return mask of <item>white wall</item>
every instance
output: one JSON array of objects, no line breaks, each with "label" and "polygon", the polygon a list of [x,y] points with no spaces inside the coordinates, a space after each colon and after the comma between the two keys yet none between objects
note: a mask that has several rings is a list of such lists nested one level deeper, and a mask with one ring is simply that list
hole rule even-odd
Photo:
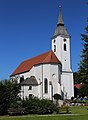
[{"label": "white wall", "polygon": [[25,99],[25,97],[29,97],[29,94],[31,94],[37,97],[39,97],[38,91],[38,87],[36,86],[32,86],[32,90],[29,90],[29,86],[21,86],[21,96],[22,100],[24,96]]},{"label": "white wall", "polygon": [[[70,38],[65,38],[66,40],[66,42],[64,42],[64,39],[63,37],[59,36],[56,37],[56,38],[52,40],[52,49],[55,54],[60,61],[61,61],[62,65],[62,71],[71,71],[71,66],[70,53]],[[64,51],[64,43],[66,44],[66,51]],[[56,52],[54,52],[54,45],[56,45]],[[55,43],[54,41],[55,39]]]},{"label": "white wall", "polygon": [[[38,97],[42,99],[42,98],[46,98],[52,100],[52,96],[56,93],[61,94],[60,88],[60,84],[59,84],[61,72],[59,69],[61,69],[61,66],[57,64],[39,64],[41,65],[37,65],[33,67],[30,71],[22,74],[17,75],[20,76],[22,76],[23,74],[25,80],[27,77],[35,76],[36,80],[37,78],[38,86],[33,86],[33,89],[32,90],[28,90],[28,87],[30,86],[25,86],[21,88],[25,90],[21,90],[25,92],[23,93],[25,94],[21,93],[23,97],[24,94],[25,98],[27,96],[29,96],[29,94],[33,94],[33,95]],[[47,78],[48,82],[48,93],[45,93],[44,86],[44,79]],[[52,85],[50,85],[50,80],[52,83]],[[52,92],[52,88],[53,86],[53,90]]]},{"label": "white wall", "polygon": [[51,65],[51,77],[53,88],[53,95],[57,93],[60,94],[61,94],[60,83],[61,79],[60,81],[61,77],[60,79],[61,73],[60,69],[61,65]]},{"label": "white wall", "polygon": [[[47,98],[52,100],[52,96],[56,93],[61,94],[59,81],[60,79],[60,74],[61,74],[59,70],[59,65],[57,64],[44,64],[43,67],[43,98]],[[48,80],[48,91],[47,95],[45,92],[44,94],[44,79],[47,78]],[[49,84],[51,81],[52,83],[52,85]],[[53,90],[52,88],[53,86]]]},{"label": "white wall", "polygon": [[72,96],[74,96],[74,88],[73,77],[73,73],[62,73],[61,78],[61,83],[64,87],[66,93],[67,91],[67,99],[71,99]]}]

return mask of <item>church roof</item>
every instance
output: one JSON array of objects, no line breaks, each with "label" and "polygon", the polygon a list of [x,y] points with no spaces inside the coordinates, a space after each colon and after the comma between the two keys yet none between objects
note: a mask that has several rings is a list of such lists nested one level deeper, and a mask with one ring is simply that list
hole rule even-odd
[{"label": "church roof", "polygon": [[29,77],[31,78],[27,78],[20,84],[23,85],[30,85],[34,86],[38,85],[38,83],[35,77],[33,76]]},{"label": "church roof", "polygon": [[55,37],[59,35],[65,36],[69,36],[67,31],[64,25],[63,19],[62,16],[62,9],[60,5],[59,9],[60,8],[59,16],[58,19],[57,26],[54,33],[53,37]]},{"label": "church roof", "polygon": [[77,88],[80,89],[81,85],[82,84],[76,84],[73,86]]},{"label": "church roof", "polygon": [[33,66],[40,64],[48,63],[52,63],[59,64],[60,63],[61,65],[61,63],[53,52],[52,50],[50,51],[49,51],[40,55],[30,59],[23,61],[16,69],[12,74],[11,76],[15,75],[29,71]]}]

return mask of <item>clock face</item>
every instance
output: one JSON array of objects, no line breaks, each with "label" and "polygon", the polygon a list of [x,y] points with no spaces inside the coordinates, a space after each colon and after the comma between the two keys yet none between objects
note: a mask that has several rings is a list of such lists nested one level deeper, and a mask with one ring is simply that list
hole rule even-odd
[{"label": "clock face", "polygon": [[54,75],[53,73],[52,76],[55,80],[56,76],[55,73]]}]

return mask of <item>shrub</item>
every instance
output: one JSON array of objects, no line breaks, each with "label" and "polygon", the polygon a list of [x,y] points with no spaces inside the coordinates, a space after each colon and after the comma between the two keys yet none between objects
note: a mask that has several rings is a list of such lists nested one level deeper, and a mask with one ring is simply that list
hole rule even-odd
[{"label": "shrub", "polygon": [[26,108],[27,112],[30,114],[50,114],[54,112],[55,108],[55,106],[53,102],[49,100],[43,99],[41,100],[35,97],[33,99],[32,97],[23,101],[23,107]]},{"label": "shrub", "polygon": [[55,109],[56,111],[56,106],[55,105],[52,101],[45,99],[41,99],[43,100],[36,98],[38,97],[29,97],[31,98],[26,98],[26,100],[17,101],[13,103],[11,103],[10,108],[17,108],[15,109],[20,108],[25,108],[26,112],[30,114],[50,114],[54,112]]},{"label": "shrub", "polygon": [[16,101],[11,103],[10,106],[10,108],[22,108],[23,106],[23,104],[21,100],[20,101]]}]

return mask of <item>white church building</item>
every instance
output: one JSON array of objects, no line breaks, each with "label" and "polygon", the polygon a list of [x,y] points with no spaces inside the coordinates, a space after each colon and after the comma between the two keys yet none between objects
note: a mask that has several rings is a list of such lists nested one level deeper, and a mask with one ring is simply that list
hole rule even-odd
[{"label": "white church building", "polygon": [[17,81],[16,82],[21,84],[21,90],[20,97],[25,99],[26,97],[35,96],[41,99],[48,99],[53,100],[53,96],[56,94],[60,94],[63,100],[64,99],[71,99],[72,96],[74,96],[74,90],[73,73],[71,67],[71,58],[70,47],[71,49],[70,42],[70,37],[65,27],[62,16],[62,11],[60,6],[60,8],[59,15],[57,25],[54,34],[52,38],[52,50],[49,51],[37,56],[27,60],[23,61],[14,71],[11,75],[10,78],[13,82]]}]

